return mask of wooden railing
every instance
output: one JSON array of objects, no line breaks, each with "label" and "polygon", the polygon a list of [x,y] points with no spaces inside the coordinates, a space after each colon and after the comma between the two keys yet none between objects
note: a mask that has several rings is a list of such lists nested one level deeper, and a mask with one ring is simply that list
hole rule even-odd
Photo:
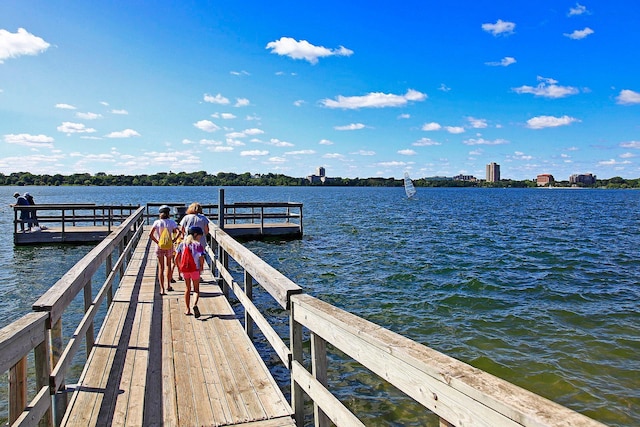
[{"label": "wooden railing", "polygon": [[[49,426],[58,423],[64,413],[66,405],[65,379],[74,356],[84,340],[88,355],[94,343],[94,319],[105,299],[108,307],[112,302],[114,285],[117,277],[122,278],[125,268],[142,233],[144,208],[140,207],[106,238],[85,256],[32,305],[34,311],[0,330],[0,372],[10,372],[9,422],[12,426],[43,425]],[[62,332],[62,319],[66,309],[81,291],[84,297],[84,315],[69,341],[65,343]],[[27,405],[27,356],[34,350],[36,397]],[[104,266],[106,278],[96,296],[92,298],[92,276]],[[114,254],[117,258],[114,263]]]},{"label": "wooden railing", "polygon": [[[318,426],[328,426],[331,422],[338,426],[352,426],[365,425],[333,394],[327,378],[328,365],[327,344],[352,358],[383,380],[392,384],[408,396],[439,417],[441,426],[572,426],[595,427],[603,424],[471,366],[308,295],[302,293],[301,288],[233,239],[215,224],[210,223],[210,257],[217,251],[216,267],[226,296],[231,289],[245,309],[245,330],[252,337],[254,324],[259,327],[266,339],[291,373],[291,397],[297,425],[303,426],[305,413],[304,394],[312,400],[314,407],[314,423]],[[253,284],[261,285],[283,309],[289,310],[289,337],[280,337],[252,301]],[[242,268],[244,287],[237,281],[229,270],[229,258]],[[310,370],[305,367],[304,361],[310,361]],[[304,348],[310,348],[310,354],[304,354]],[[304,345],[308,339],[310,346]],[[284,343],[288,338],[289,346]]]},{"label": "wooden railing", "polygon": [[[130,217],[132,213],[138,209],[138,206],[130,205],[98,205],[88,203],[84,204],[44,204],[23,206],[21,205],[12,205],[14,212],[14,233],[18,232],[20,224],[24,225],[25,227],[32,226],[34,222],[47,227],[61,227],[63,236],[67,227],[72,226],[95,225],[107,226],[109,232],[118,225]],[[33,213],[31,220],[24,220],[20,219],[20,215],[21,211]]]}]

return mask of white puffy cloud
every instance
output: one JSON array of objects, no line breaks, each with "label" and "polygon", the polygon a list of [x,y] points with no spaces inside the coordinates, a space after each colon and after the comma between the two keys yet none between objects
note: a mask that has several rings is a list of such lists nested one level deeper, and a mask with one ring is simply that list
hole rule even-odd
[{"label": "white puffy cloud", "polygon": [[372,156],[376,154],[376,152],[375,151],[365,150],[359,150],[359,151],[351,153],[351,154],[365,156]]},{"label": "white puffy cloud", "polygon": [[86,113],[78,112],[74,115],[78,118],[86,120],[94,120],[100,118],[102,118],[102,115],[97,113],[88,112]]},{"label": "white puffy cloud", "polygon": [[294,146],[294,144],[274,138],[273,138],[267,143],[270,145],[276,146],[279,147],[290,147]]},{"label": "white puffy cloud", "polygon": [[555,99],[577,94],[580,92],[576,87],[556,85],[559,82],[553,79],[539,76],[536,78],[540,83],[535,87],[525,85],[520,87],[511,89],[518,94],[531,94],[542,97]]},{"label": "white puffy cloud", "polygon": [[349,56],[353,54],[353,51],[340,45],[337,49],[329,49],[322,46],[315,46],[305,40],[298,41],[289,37],[282,37],[278,40],[270,42],[266,45],[266,49],[270,49],[272,53],[282,56],[287,56],[293,59],[303,59],[312,64],[316,64],[319,58],[334,56]]},{"label": "white puffy cloud", "polygon": [[108,138],[124,138],[137,137],[141,136],[138,132],[132,129],[124,129],[126,130],[112,132],[105,136]]},{"label": "white puffy cloud", "polygon": [[576,30],[571,33],[564,33],[563,35],[569,38],[574,40],[578,40],[583,39],[590,35],[594,33],[594,32],[595,31],[588,27],[586,27],[582,30]]},{"label": "white puffy cloud", "polygon": [[578,3],[576,3],[576,6],[569,9],[568,16],[573,16],[585,14],[588,14],[589,12],[585,6],[581,5]]},{"label": "white puffy cloud", "polygon": [[112,114],[119,115],[127,115],[129,114],[127,110],[123,109],[113,109],[110,111]]},{"label": "white puffy cloud", "polygon": [[502,34],[512,34],[514,30],[516,25],[515,23],[498,19],[495,24],[487,23],[482,24],[481,28],[485,31],[490,33],[495,36]]},{"label": "white puffy cloud", "polygon": [[636,104],[640,104],[640,93],[629,90],[621,90],[617,98],[616,99],[618,104],[627,105]]},{"label": "white puffy cloud", "polygon": [[620,147],[627,148],[629,148],[640,149],[640,141],[630,141],[626,142],[620,143]]},{"label": "white puffy cloud", "polygon": [[230,103],[230,100],[219,93],[217,95],[213,96],[209,94],[205,94],[204,97],[204,101],[210,103],[225,105]]},{"label": "white puffy cloud", "polygon": [[35,147],[52,148],[53,146],[54,138],[42,134],[38,135],[24,134],[5,134],[4,137],[4,141],[7,143],[30,147]]},{"label": "white puffy cloud", "polygon": [[340,95],[334,99],[325,99],[321,101],[324,106],[330,108],[357,109],[362,108],[373,108],[396,107],[404,106],[410,101],[421,101],[427,98],[427,95],[413,89],[409,89],[404,95],[387,94],[379,92],[370,93],[363,96],[355,96],[347,97]]},{"label": "white puffy cloud", "polygon": [[221,118],[227,120],[234,119],[238,117],[233,114],[229,113],[215,113],[211,115],[211,117],[216,118]]},{"label": "white puffy cloud", "polygon": [[401,155],[412,156],[417,154],[417,152],[411,149],[405,149],[401,150],[398,150],[397,153]]},{"label": "white puffy cloud", "polygon": [[335,126],[334,129],[337,130],[341,131],[352,130],[358,130],[362,129],[366,127],[364,124],[360,123],[352,123],[352,124],[341,126]]},{"label": "white puffy cloud", "polygon": [[517,62],[515,58],[511,57],[504,57],[501,61],[493,62],[485,62],[485,65],[492,66],[501,66],[506,67],[513,64]]},{"label": "white puffy cloud", "polygon": [[539,116],[531,118],[527,122],[527,127],[531,129],[539,129],[551,127],[556,127],[568,125],[574,122],[580,122],[580,120],[566,115],[561,117],[547,116]]},{"label": "white puffy cloud", "polygon": [[412,163],[408,163],[400,161],[390,161],[388,162],[383,162],[377,163],[378,166],[389,167],[403,167],[408,165]]},{"label": "white puffy cloud", "polygon": [[242,156],[264,156],[269,155],[269,151],[263,150],[246,150],[248,151],[243,151],[239,154]]},{"label": "white puffy cloud", "polygon": [[87,128],[84,124],[78,123],[68,122],[64,122],[59,126],[57,128],[58,131],[68,134],[77,133],[93,133],[97,131],[92,128]]},{"label": "white puffy cloud", "polygon": [[238,107],[243,107],[251,105],[249,99],[245,98],[236,98],[236,104],[233,106]]},{"label": "white puffy cloud", "polygon": [[431,123],[426,123],[422,126],[422,130],[425,131],[434,131],[439,130],[443,127],[438,123],[434,122],[429,122]]},{"label": "white puffy cloud", "polygon": [[19,28],[15,34],[3,29],[0,29],[0,65],[4,62],[5,59],[18,57],[24,55],[36,55],[48,49],[50,44],[43,40],[43,39],[32,34],[23,28]]},{"label": "white puffy cloud", "polygon": [[609,159],[609,160],[597,162],[599,166],[612,166],[625,165],[632,164],[632,162],[628,160],[620,161],[618,161],[614,159]]},{"label": "white puffy cloud", "polygon": [[319,141],[319,144],[322,145],[331,145],[335,144],[331,141],[326,139],[323,139]]},{"label": "white puffy cloud", "polygon": [[463,141],[464,144],[472,146],[477,145],[500,145],[509,143],[509,141],[503,139],[487,140],[483,138],[480,138],[476,139],[472,138],[467,140]]},{"label": "white puffy cloud", "polygon": [[62,103],[60,103],[55,105],[55,108],[60,109],[76,110],[77,109],[75,106],[68,104]]},{"label": "white puffy cloud", "polygon": [[230,146],[216,146],[212,147],[209,147],[209,150],[213,152],[219,153],[224,152],[230,152],[234,150],[234,148]]},{"label": "white puffy cloud", "polygon": [[417,146],[434,146],[441,145],[441,143],[436,141],[434,141],[429,138],[422,138],[417,141],[412,144],[412,145]]},{"label": "white puffy cloud", "polygon": [[444,129],[448,132],[452,134],[457,134],[464,133],[465,131],[464,127],[458,126],[445,126]]},{"label": "white puffy cloud", "polygon": [[487,120],[485,119],[478,119],[473,117],[469,117],[467,118],[472,128],[479,129],[486,128],[488,127]]},{"label": "white puffy cloud", "polygon": [[204,131],[209,132],[214,132],[221,129],[220,128],[220,127],[214,123],[208,120],[201,120],[193,124],[195,127]]},{"label": "white puffy cloud", "polygon": [[308,149],[306,150],[301,150],[286,152],[283,154],[288,155],[309,155],[316,154],[316,152],[317,151]]},{"label": "white puffy cloud", "polygon": [[332,159],[343,160],[345,156],[341,154],[337,153],[328,153],[322,156],[323,158]]}]

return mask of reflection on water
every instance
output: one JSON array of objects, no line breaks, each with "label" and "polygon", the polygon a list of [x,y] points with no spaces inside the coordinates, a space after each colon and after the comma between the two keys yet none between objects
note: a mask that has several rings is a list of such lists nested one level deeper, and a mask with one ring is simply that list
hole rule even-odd
[{"label": "reflection on water", "polygon": [[[611,425],[640,425],[640,316],[638,307],[640,267],[637,256],[639,191],[479,189],[418,189],[418,200],[405,200],[402,188],[226,188],[226,201],[288,201],[304,203],[304,239],[284,244],[252,242],[248,246],[312,295]],[[34,300],[91,247],[54,247],[14,248],[9,243],[0,249],[0,322],[5,325],[27,311]],[[330,373],[332,384],[345,386],[338,393],[358,415],[366,414],[366,424],[396,425],[398,416],[415,421],[413,426],[435,422],[421,418],[422,409],[338,354],[333,356]],[[157,188],[41,187],[29,189],[38,202],[140,203],[173,201],[217,203],[217,188]],[[1,207],[0,224],[11,230],[9,210]],[[287,381],[287,372],[274,366],[274,374],[282,381]],[[278,321],[284,335],[288,334],[285,317]],[[6,190],[8,203],[14,187]]]}]

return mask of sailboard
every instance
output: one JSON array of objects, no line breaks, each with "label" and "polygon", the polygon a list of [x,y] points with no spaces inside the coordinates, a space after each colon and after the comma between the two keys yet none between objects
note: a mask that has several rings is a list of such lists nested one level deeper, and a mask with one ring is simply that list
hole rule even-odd
[{"label": "sailboard", "polygon": [[404,174],[404,185],[406,194],[408,199],[410,199],[414,197],[416,193],[416,191],[412,181],[407,171]]}]

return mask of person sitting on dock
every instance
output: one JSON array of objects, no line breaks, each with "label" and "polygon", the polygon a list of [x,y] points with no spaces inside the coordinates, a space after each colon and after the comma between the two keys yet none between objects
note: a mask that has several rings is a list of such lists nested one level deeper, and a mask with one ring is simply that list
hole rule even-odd
[{"label": "person sitting on dock", "polygon": [[[30,217],[30,210],[20,210],[20,226],[21,232],[25,232],[25,223],[28,223],[29,232],[31,227],[29,223]],[[22,196],[16,191],[13,196],[16,200],[16,205],[21,206],[28,206],[29,204],[28,200],[23,196]]]},{"label": "person sitting on dock", "polygon": [[191,315],[190,297],[191,291],[191,286],[192,282],[195,295],[195,301],[193,307],[193,311],[196,318],[200,317],[200,312],[197,306],[199,299],[199,284],[204,262],[204,248],[199,241],[203,234],[203,229],[197,226],[193,226],[188,229],[188,234],[183,241],[177,248],[177,256],[179,268],[185,281],[185,293],[184,295],[186,307],[186,315]]},{"label": "person sitting on dock", "polygon": [[154,222],[151,229],[150,234],[151,239],[157,244],[156,254],[158,259],[158,277],[161,289],[161,295],[165,295],[165,278],[167,285],[167,290],[172,292],[171,281],[174,236],[179,232],[179,226],[175,221],[169,218],[170,210],[169,206],[164,205],[159,208],[159,219]]}]

